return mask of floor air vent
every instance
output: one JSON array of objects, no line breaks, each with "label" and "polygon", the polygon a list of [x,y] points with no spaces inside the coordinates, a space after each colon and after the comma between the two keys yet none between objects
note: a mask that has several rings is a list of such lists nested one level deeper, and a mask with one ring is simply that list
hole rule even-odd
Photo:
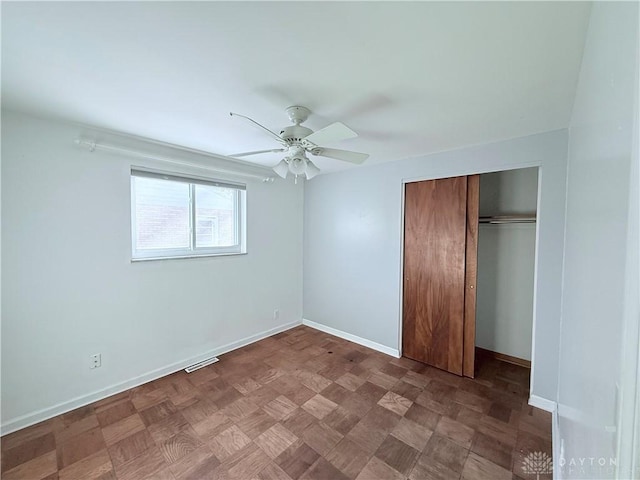
[{"label": "floor air vent", "polygon": [[214,363],[218,362],[220,360],[216,357],[212,357],[202,361],[189,366],[185,368],[185,372],[190,373],[199,369],[205,367]]}]

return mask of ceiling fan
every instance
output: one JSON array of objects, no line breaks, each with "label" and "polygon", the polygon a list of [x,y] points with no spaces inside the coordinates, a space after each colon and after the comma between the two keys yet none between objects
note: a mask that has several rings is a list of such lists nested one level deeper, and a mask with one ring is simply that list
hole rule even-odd
[{"label": "ceiling fan", "polygon": [[295,176],[296,182],[298,177],[304,175],[308,181],[321,171],[312,161],[308,159],[307,154],[335,159],[360,164],[364,162],[369,156],[368,154],[324,147],[323,145],[357,137],[356,133],[341,122],[335,122],[315,132],[301,124],[306,121],[311,112],[308,108],[301,106],[289,106],[286,111],[293,125],[285,127],[278,134],[270,130],[249,117],[231,112],[230,115],[239,117],[249,121],[264,131],[280,144],[280,148],[247,152],[230,155],[237,158],[267,153],[274,153],[283,152],[285,156],[273,169],[280,177],[286,178],[289,172]]}]

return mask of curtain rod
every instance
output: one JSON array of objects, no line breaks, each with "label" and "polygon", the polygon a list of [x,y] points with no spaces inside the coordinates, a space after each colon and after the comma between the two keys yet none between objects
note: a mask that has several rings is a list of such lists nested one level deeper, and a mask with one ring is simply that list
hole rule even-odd
[{"label": "curtain rod", "polygon": [[499,216],[479,216],[479,223],[484,224],[511,224],[516,223],[529,224],[536,223],[536,214],[527,214],[523,215]]},{"label": "curtain rod", "polygon": [[97,150],[95,149],[117,152],[153,160],[184,166],[212,171],[242,177],[257,178],[266,183],[272,183],[276,179],[272,176],[249,173],[228,169],[212,166],[199,165],[199,164],[186,161],[178,160],[168,157],[163,156],[120,147],[86,140],[77,139],[73,142],[79,146],[88,148],[90,152]]}]

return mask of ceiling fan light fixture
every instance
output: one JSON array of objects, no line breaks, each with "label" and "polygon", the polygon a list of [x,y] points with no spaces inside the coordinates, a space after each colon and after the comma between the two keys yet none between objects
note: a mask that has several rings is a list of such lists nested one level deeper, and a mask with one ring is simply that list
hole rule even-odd
[{"label": "ceiling fan light fixture", "polygon": [[301,175],[305,174],[307,167],[305,160],[305,158],[299,157],[289,158],[289,170],[292,174],[297,175]]},{"label": "ceiling fan light fixture", "polygon": [[312,161],[308,160],[307,161],[307,167],[305,172],[306,180],[310,180],[317,175],[321,171]]},{"label": "ceiling fan light fixture", "polygon": [[285,159],[282,159],[277,165],[273,167],[273,171],[282,178],[285,180],[289,171],[289,165]]}]

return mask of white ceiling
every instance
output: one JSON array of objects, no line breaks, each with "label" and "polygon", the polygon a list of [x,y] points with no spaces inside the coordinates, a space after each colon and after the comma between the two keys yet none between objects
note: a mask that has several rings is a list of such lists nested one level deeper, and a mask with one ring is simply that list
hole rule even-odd
[{"label": "white ceiling", "polygon": [[[340,119],[360,134],[359,138],[328,146],[371,153],[370,164],[567,127],[575,91],[590,8],[588,3],[562,2],[431,3],[357,2],[103,2],[2,2],[2,105],[7,108],[67,119],[220,154],[278,147],[270,138],[239,119],[229,118],[229,110],[250,116],[275,131],[289,124],[283,109],[291,104],[305,105],[315,113],[305,125],[315,130]],[[329,159],[316,159],[324,172],[347,168],[352,165]],[[247,158],[265,165],[274,165],[280,158],[272,154]]]}]

